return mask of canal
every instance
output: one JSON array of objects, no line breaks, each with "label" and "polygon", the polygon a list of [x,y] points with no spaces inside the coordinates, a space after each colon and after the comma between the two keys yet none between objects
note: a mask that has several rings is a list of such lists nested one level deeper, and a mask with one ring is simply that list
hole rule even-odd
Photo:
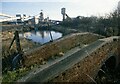
[{"label": "canal", "polygon": [[42,31],[44,30],[40,31],[42,30],[37,31],[33,31],[35,30],[27,32],[21,33],[19,34],[20,38],[25,38],[34,42],[42,44],[49,42],[53,39],[54,40],[55,40],[62,37],[62,33],[54,31],[50,31],[46,30]]}]

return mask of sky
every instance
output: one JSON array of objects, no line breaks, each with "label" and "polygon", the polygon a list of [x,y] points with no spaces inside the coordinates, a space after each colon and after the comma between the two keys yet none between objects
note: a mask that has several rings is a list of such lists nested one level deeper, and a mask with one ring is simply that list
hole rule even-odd
[{"label": "sky", "polygon": [[45,17],[49,16],[50,19],[55,20],[62,20],[61,8],[66,8],[66,12],[69,16],[69,17],[86,16],[102,16],[106,14],[108,14],[116,9],[117,9],[118,2],[120,1],[120,0],[19,0],[21,1],[15,0],[2,0],[2,2],[0,4],[2,4],[2,7],[1,12],[5,14],[13,15],[15,16],[17,14],[24,14],[32,16],[39,14],[41,11],[42,10],[43,10],[44,16]]}]

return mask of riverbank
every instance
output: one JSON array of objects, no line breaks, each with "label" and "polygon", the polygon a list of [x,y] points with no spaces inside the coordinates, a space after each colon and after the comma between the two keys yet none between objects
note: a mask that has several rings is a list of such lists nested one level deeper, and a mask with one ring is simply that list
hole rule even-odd
[{"label": "riverbank", "polygon": [[[15,30],[17,30],[21,33],[22,31],[22,33],[34,30],[32,27],[29,26],[31,25],[23,27],[23,25],[2,25],[2,31],[1,35],[2,39],[2,51],[3,51],[2,55],[3,57],[9,55],[5,53],[8,52],[8,47],[10,46],[10,42],[11,43],[14,36],[14,35]],[[74,30],[76,29],[64,28],[60,26],[53,26],[49,28],[43,28],[45,29],[41,28],[38,28],[38,30],[43,30],[41,31],[45,30],[52,31],[50,30],[54,31],[61,32],[63,36],[73,33],[77,33],[81,31]],[[41,44],[34,42],[30,40],[28,40],[24,38],[25,39],[21,38],[20,38],[22,50],[25,51],[26,51],[33,48],[40,46],[41,46]],[[13,48],[13,51],[16,47],[15,46],[15,42],[12,48]]]}]

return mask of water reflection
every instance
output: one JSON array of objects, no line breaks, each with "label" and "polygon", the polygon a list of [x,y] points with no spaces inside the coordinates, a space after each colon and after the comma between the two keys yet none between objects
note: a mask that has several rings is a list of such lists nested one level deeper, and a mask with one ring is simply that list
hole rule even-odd
[{"label": "water reflection", "polygon": [[[33,41],[36,42],[43,44],[48,42],[53,39],[54,40],[59,38],[62,37],[62,33],[53,31],[32,31],[30,32],[21,33],[18,35],[22,38],[25,38]],[[51,32],[52,38],[51,40],[50,32]]]}]

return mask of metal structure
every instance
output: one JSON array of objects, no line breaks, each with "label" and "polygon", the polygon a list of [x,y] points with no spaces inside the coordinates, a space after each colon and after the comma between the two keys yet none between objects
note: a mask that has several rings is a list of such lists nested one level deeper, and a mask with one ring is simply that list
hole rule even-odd
[{"label": "metal structure", "polygon": [[61,9],[61,13],[63,16],[63,22],[65,20],[66,10],[67,9],[63,8]]},{"label": "metal structure", "polygon": [[66,14],[66,9],[64,8],[61,9],[61,13],[63,16],[63,21],[67,20],[68,21],[72,19],[67,15],[69,14]]},{"label": "metal structure", "polygon": [[15,17],[7,14],[0,13],[0,16],[9,17],[7,18],[12,18]]},{"label": "metal structure", "polygon": [[39,16],[37,15],[33,16],[29,16],[27,17],[24,13],[23,16],[20,14],[15,15],[17,16],[13,16],[6,14],[0,13],[0,16],[5,17],[7,18],[4,18],[0,19],[0,22],[10,21],[17,20],[18,22],[22,22],[23,20],[23,22],[28,20],[36,16]]}]

